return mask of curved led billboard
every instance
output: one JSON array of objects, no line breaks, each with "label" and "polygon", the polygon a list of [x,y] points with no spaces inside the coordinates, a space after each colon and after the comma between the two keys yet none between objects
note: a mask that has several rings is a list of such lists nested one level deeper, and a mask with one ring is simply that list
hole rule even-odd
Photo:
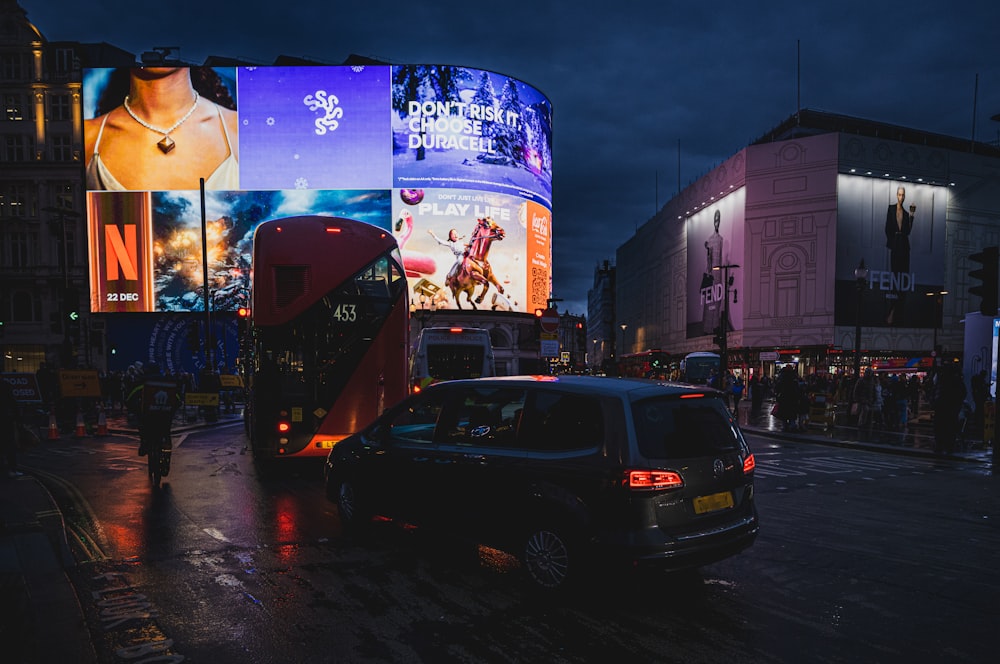
[{"label": "curved led billboard", "polygon": [[528,312],[545,306],[549,288],[551,253],[551,103],[534,87],[494,72],[443,65],[92,69],[84,71],[84,125],[92,312],[176,312],[204,310],[202,258],[207,261],[212,310],[233,310],[246,301],[253,230],[263,221],[292,214],[323,214],[356,218],[392,231],[400,242],[413,299],[441,308],[475,308]]}]

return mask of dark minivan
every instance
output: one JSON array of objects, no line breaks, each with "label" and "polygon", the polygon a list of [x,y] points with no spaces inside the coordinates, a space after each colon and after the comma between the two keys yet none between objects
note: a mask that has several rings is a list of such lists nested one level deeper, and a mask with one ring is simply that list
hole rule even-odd
[{"label": "dark minivan", "polygon": [[697,567],[734,555],[752,544],[759,530],[753,484],[754,458],[720,393],[705,388],[644,380],[581,376],[517,376],[452,381],[436,384],[403,400],[364,430],[336,444],[324,466],[327,497],[337,503],[344,528],[360,526],[377,514],[414,524],[442,527],[519,556],[533,582],[554,589],[576,576],[583,565],[601,561],[657,564],[671,571]]}]

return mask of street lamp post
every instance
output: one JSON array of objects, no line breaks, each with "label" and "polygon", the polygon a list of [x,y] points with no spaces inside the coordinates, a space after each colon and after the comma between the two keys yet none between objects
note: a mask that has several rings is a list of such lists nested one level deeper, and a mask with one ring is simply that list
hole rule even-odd
[{"label": "street lamp post", "polygon": [[945,290],[926,292],[926,296],[935,297],[935,309],[933,325],[933,344],[932,349],[934,357],[934,365],[938,366],[940,362],[938,343],[938,327],[943,325],[943,296],[949,293]]},{"label": "street lamp post", "polygon": [[625,353],[625,332],[628,326],[628,325],[623,323],[619,326],[622,332],[621,341],[621,347],[619,351],[619,357]]},{"label": "street lamp post", "polygon": [[711,269],[723,271],[724,298],[722,316],[722,321],[719,328],[721,333],[720,358],[720,387],[724,385],[725,378],[728,374],[728,333],[730,325],[730,301],[729,292],[734,278],[730,275],[729,270],[741,267],[737,264],[724,264],[726,265],[715,266]]},{"label": "street lamp post", "polygon": [[78,303],[69,301],[70,295],[75,292],[70,289],[69,254],[69,239],[67,224],[71,221],[75,221],[80,215],[75,211],[61,207],[46,207],[41,210],[54,216],[61,237],[62,287],[59,310],[62,327],[64,333],[63,348],[67,356],[63,358],[68,362],[72,361],[72,356],[75,352],[70,336],[70,324],[69,317],[74,309],[78,306]]},{"label": "street lamp post", "polygon": [[861,355],[861,337],[862,315],[863,294],[866,287],[869,271],[865,264],[863,257],[858,266],[854,271],[854,275],[856,280],[857,293],[855,343],[854,370],[855,378],[860,377]]},{"label": "street lamp post", "polygon": [[426,323],[434,310],[433,302],[429,303],[426,294],[421,292],[419,296],[419,308],[411,301],[410,309],[411,315],[416,318],[420,326],[420,330],[423,330]]}]

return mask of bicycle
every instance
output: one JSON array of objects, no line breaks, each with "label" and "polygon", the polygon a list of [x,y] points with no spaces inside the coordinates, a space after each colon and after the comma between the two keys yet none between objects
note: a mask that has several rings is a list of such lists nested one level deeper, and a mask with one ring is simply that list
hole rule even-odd
[{"label": "bicycle", "polygon": [[148,474],[153,482],[154,486],[158,488],[161,484],[161,480],[169,474],[172,451],[172,438],[168,432],[161,435],[158,440],[151,441],[147,444]]}]

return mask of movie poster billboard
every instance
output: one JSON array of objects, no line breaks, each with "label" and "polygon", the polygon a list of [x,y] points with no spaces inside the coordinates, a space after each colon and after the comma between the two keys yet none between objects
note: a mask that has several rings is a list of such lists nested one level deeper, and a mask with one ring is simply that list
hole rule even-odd
[{"label": "movie poster billboard", "polygon": [[[551,106],[536,89],[501,74],[451,66],[395,66],[187,68],[156,67],[85,70],[82,78],[92,312],[186,312],[204,310],[202,259],[208,260],[212,310],[231,311],[245,301],[253,231],[262,221],[300,214],[345,216],[391,230],[405,206],[426,226],[410,248],[411,289],[432,277],[439,290],[446,287],[447,271],[424,273],[416,249],[431,241],[425,230],[448,232],[429,221],[450,217],[468,239],[478,218],[501,225],[505,238],[476,243],[476,252],[489,244],[487,266],[475,259],[470,269],[490,286],[488,308],[525,312],[543,306],[548,295],[551,253]],[[202,250],[201,182],[205,188],[206,251]],[[424,191],[430,208],[404,202],[407,195]],[[440,296],[436,307],[458,307],[457,298]],[[451,214],[456,204],[468,204],[472,212]]]},{"label": "movie poster billboard", "polygon": [[[745,189],[741,188],[685,219],[687,258],[687,339],[713,334],[717,331],[742,329],[742,300],[739,295],[743,288],[744,240],[744,215]],[[728,318],[726,305],[728,293]]]},{"label": "movie poster billboard", "polygon": [[391,230],[391,190],[290,190],[245,192],[207,191],[205,197],[205,234],[208,249],[203,258],[200,191],[130,192],[91,192],[88,196],[91,227],[91,310],[103,312],[183,312],[204,311],[204,262],[208,266],[211,311],[233,311],[248,304],[253,233],[262,221],[293,216],[318,214],[351,218]]},{"label": "movie poster billboard", "polygon": [[[946,187],[842,174],[838,176],[838,207],[835,324],[840,325],[856,325],[860,307],[861,325],[876,327],[933,327],[941,323],[941,309],[937,299],[944,284],[943,266],[945,262],[945,222],[949,193]],[[867,274],[860,297],[855,272],[863,259]]]}]

